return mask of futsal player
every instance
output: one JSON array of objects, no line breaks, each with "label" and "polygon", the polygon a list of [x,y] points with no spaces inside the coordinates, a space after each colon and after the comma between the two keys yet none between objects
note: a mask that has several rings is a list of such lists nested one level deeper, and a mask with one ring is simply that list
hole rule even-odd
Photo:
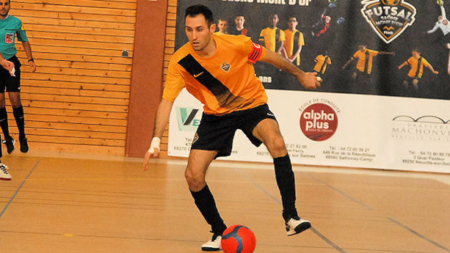
[{"label": "futsal player", "polygon": [[218,157],[230,155],[235,131],[240,128],[255,146],[265,145],[273,158],[277,183],[281,194],[283,210],[282,215],[286,224],[287,235],[294,235],[311,227],[310,222],[299,217],[295,204],[296,199],[295,180],[289,156],[277,122],[267,103],[267,95],[261,82],[255,75],[253,64],[257,61],[264,61],[292,74],[305,88],[314,89],[320,86],[315,73],[305,73],[280,55],[252,42],[248,36],[214,35],[215,27],[212,12],[204,5],[195,5],[187,8],[185,14],[185,31],[189,41],[174,54],[170,60],[167,78],[162,99],[156,114],[154,134],[150,147],[144,158],[144,170],[148,170],[150,157],[159,157],[160,141],[167,123],[175,99],[184,87],[204,105],[204,112],[192,144],[185,175],[188,186],[197,207],[211,228],[213,235],[210,241],[202,245],[202,249],[208,251],[220,250],[221,238],[222,234],[227,227],[218,211],[214,197],[205,180],[207,170],[211,162]]},{"label": "futsal player", "polygon": [[316,65],[315,63],[314,70],[317,74],[317,76],[322,78],[323,80],[327,67],[327,66],[332,64],[331,61],[330,57],[328,55],[328,51],[326,50],[325,49],[324,53],[320,53],[315,59]]},{"label": "futsal player", "polygon": [[269,23],[269,27],[264,28],[260,33],[260,37],[259,40],[260,44],[267,48],[269,50],[273,52],[276,52],[286,57],[286,53],[284,48],[285,38],[285,34],[283,30],[277,27],[278,21],[279,23],[279,18],[277,14],[271,14],[268,19]]},{"label": "futsal player", "polygon": [[[0,72],[6,71],[9,72],[10,75],[14,75],[15,70],[14,72],[13,70],[14,68],[14,64],[11,62],[5,59],[1,53],[0,54]],[[2,154],[2,149],[0,145],[0,180],[11,180],[12,177],[8,171],[9,167],[1,162]]]},{"label": "futsal player", "polygon": [[413,55],[409,59],[399,66],[398,69],[400,69],[407,65],[411,67],[406,78],[403,82],[403,85],[408,93],[409,87],[412,86],[414,93],[414,95],[418,95],[419,88],[418,86],[419,80],[423,77],[424,67],[425,67],[431,70],[433,74],[439,74],[438,71],[435,71],[431,64],[427,60],[421,56],[421,53],[419,49],[413,49],[411,53]]},{"label": "futsal player", "polygon": [[17,50],[15,45],[16,37],[22,43],[28,59],[28,63],[31,68],[32,72],[36,72],[36,66],[32,54],[31,46],[29,42],[21,20],[8,14],[11,8],[10,0],[0,0],[0,51],[5,58],[14,63],[15,73],[12,77],[8,71],[0,71],[0,126],[3,132],[5,140],[3,142],[7,148],[7,152],[10,153],[14,150],[15,141],[9,132],[6,106],[5,99],[5,88],[8,93],[11,104],[13,108],[13,112],[19,132],[20,150],[25,153],[29,151],[28,142],[25,133],[25,129],[24,112],[20,96],[21,64],[19,60],[16,56]]},{"label": "futsal player", "polygon": [[372,80],[371,76],[373,68],[373,61],[375,56],[384,54],[393,56],[396,54],[393,52],[388,52],[378,51],[367,49],[367,45],[361,43],[358,47],[358,51],[355,52],[353,56],[345,64],[342,69],[344,69],[352,62],[357,58],[357,63],[355,71],[352,76],[352,78],[359,89],[361,89],[363,93],[374,93],[372,86]]},{"label": "futsal player", "polygon": [[246,29],[244,26],[245,22],[246,21],[244,16],[242,15],[237,15],[235,18],[235,27],[231,29],[231,30],[230,34],[235,35],[244,35],[250,37],[249,31],[247,27]]},{"label": "futsal player", "polygon": [[295,65],[300,66],[301,62],[300,55],[302,48],[305,45],[303,33],[298,30],[297,29],[298,22],[296,18],[297,17],[290,17],[288,23],[288,29],[284,30],[285,36],[285,44],[284,44],[287,56],[287,59],[295,64]]}]

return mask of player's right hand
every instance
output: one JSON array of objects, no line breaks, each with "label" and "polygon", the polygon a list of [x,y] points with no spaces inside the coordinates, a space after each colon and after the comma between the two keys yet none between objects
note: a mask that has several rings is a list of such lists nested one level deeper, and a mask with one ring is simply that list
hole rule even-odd
[{"label": "player's right hand", "polygon": [[143,168],[144,171],[148,170],[149,166],[149,162],[152,157],[156,158],[159,157],[160,145],[160,138],[156,137],[155,136],[152,140],[150,147],[150,148],[146,153],[144,157]]},{"label": "player's right hand", "polygon": [[303,86],[307,89],[314,90],[322,85],[317,77],[317,73],[313,72],[306,72],[300,77],[298,79]]},{"label": "player's right hand", "polygon": [[10,72],[11,76],[14,76],[13,70],[14,68],[14,63],[5,59],[1,61],[1,65],[7,70]]}]

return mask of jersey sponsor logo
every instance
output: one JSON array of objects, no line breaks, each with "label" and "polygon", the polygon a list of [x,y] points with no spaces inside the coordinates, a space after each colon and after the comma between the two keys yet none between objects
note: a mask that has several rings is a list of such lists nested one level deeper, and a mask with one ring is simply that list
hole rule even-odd
[{"label": "jersey sponsor logo", "polygon": [[5,41],[7,44],[11,44],[14,43],[14,33],[6,33],[5,37]]},{"label": "jersey sponsor logo", "polygon": [[197,74],[192,75],[195,77],[193,78],[196,78],[203,74],[205,72],[203,71]]},{"label": "jersey sponsor logo", "polygon": [[225,62],[223,64],[222,62],[221,68],[223,71],[228,72],[229,72],[230,68],[231,70],[231,65],[229,63]]},{"label": "jersey sponsor logo", "polygon": [[393,41],[404,32],[407,28],[413,24],[415,20],[415,16],[417,12],[415,7],[409,3],[403,0],[365,0],[361,2],[363,5],[361,12],[363,16],[375,32],[384,42],[388,44]]}]

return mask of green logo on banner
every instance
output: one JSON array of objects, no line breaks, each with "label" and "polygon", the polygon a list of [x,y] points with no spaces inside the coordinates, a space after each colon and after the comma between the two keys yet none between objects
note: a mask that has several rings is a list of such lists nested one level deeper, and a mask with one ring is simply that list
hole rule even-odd
[{"label": "green logo on banner", "polygon": [[176,111],[178,126],[180,131],[190,131],[195,132],[197,129],[200,123],[200,119],[196,118],[197,112],[198,114],[199,109],[183,107],[178,107],[177,109],[176,107]]}]

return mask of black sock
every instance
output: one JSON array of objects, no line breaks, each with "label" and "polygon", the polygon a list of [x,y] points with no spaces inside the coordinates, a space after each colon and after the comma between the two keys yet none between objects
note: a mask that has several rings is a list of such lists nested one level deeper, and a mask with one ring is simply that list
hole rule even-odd
[{"label": "black sock", "polygon": [[14,108],[13,106],[13,114],[15,118],[16,123],[19,131],[19,139],[25,138],[25,126],[24,115],[24,111],[22,106],[21,106],[17,108]]},{"label": "black sock", "polygon": [[287,222],[290,218],[298,216],[297,211],[295,205],[296,198],[295,183],[295,178],[290,159],[289,155],[283,156],[285,157],[274,158],[275,173],[276,177],[277,184],[279,188],[282,199],[283,211],[283,217]]},{"label": "black sock", "polygon": [[0,108],[0,126],[2,129],[4,136],[5,140],[6,139],[10,138],[10,136],[8,124],[8,117],[7,112],[5,106],[4,108]]},{"label": "black sock", "polygon": [[203,189],[197,192],[190,191],[195,201],[195,203],[198,208],[207,222],[207,223],[211,225],[212,231],[215,234],[222,234],[225,229],[227,228],[222,219],[219,213],[213,196],[207,184]]}]

